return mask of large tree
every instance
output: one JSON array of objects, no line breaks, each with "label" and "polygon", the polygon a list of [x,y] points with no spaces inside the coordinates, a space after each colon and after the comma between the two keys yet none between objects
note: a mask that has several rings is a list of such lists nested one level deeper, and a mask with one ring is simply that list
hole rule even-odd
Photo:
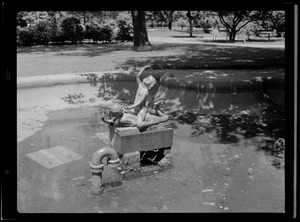
[{"label": "large tree", "polygon": [[180,26],[182,30],[188,23],[188,20],[186,16],[186,11],[175,11],[173,15],[174,17],[174,21],[176,21],[178,26]]},{"label": "large tree", "polygon": [[229,35],[229,41],[235,41],[236,34],[244,27],[249,23],[254,21],[257,20],[257,11],[251,11],[237,10],[235,11],[219,11],[217,12],[221,23],[225,26]]},{"label": "large tree", "polygon": [[188,17],[189,25],[190,28],[189,29],[190,37],[193,37],[193,22],[194,20],[197,16],[199,12],[197,11],[188,11],[186,14],[187,19]]},{"label": "large tree", "polygon": [[146,20],[151,22],[150,27],[153,28],[154,26],[154,20],[156,23],[156,27],[160,23],[166,22],[166,18],[165,17],[161,11],[145,11],[145,14]]},{"label": "large tree", "polygon": [[133,35],[134,47],[139,47],[147,45],[151,45],[148,39],[148,37],[146,25],[145,12],[143,11],[131,11],[133,26]]},{"label": "large tree", "polygon": [[216,22],[216,18],[217,16],[211,11],[199,11],[196,15],[196,19],[194,21],[195,24],[203,28],[203,30],[205,33],[209,33],[211,27],[216,28],[217,24]]},{"label": "large tree", "polygon": [[257,24],[261,25],[264,29],[271,30],[276,30],[277,37],[280,37],[285,30],[285,12],[283,11],[263,11],[259,12],[259,19],[257,22]]}]

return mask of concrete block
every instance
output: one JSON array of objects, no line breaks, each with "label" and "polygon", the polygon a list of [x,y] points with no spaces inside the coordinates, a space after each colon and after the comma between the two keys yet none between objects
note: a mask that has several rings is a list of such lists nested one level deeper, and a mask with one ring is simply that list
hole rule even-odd
[{"label": "concrete block", "polygon": [[169,148],[165,148],[164,151],[164,155],[168,157],[169,156],[171,156],[171,147]]},{"label": "concrete block", "polygon": [[109,143],[118,153],[122,154],[129,153],[137,151],[144,151],[161,148],[169,147],[173,146],[173,129],[168,127],[167,124],[159,124],[154,126],[149,127],[146,131],[140,132],[137,127],[119,127],[109,126]]},{"label": "concrete block", "polygon": [[127,172],[135,171],[134,172],[140,169],[140,152],[136,151],[137,152],[128,153],[124,154],[120,160],[122,161],[120,162],[122,167],[121,168]]},{"label": "concrete block", "polygon": [[140,159],[140,152],[136,151],[137,152],[128,153],[124,154],[122,158],[121,159],[121,160],[125,165],[130,164],[139,163]]}]

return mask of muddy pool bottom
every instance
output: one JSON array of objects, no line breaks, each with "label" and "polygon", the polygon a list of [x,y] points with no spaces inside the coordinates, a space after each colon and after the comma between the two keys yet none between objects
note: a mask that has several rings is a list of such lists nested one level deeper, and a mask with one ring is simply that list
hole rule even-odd
[{"label": "muddy pool bottom", "polygon": [[[18,186],[17,201],[18,211],[22,213],[69,213],[152,212],[284,212],[285,207],[284,178],[284,147],[275,146],[275,142],[280,138],[284,138],[284,105],[272,102],[260,91],[230,94],[201,93],[187,90],[163,89],[166,102],[161,108],[171,116],[170,122],[174,129],[174,145],[171,152],[172,160],[168,166],[149,165],[145,172],[134,172],[122,175],[107,166],[103,173],[104,193],[98,197],[90,196],[91,176],[89,162],[95,151],[106,144],[97,137],[95,133],[106,132],[108,127],[101,121],[101,114],[105,108],[98,106],[65,109],[48,113],[49,118],[41,131],[18,143]],[[111,87],[105,89],[95,87],[97,97],[107,100],[114,98],[127,103],[132,102],[136,88],[127,88],[125,83],[125,88]],[[90,99],[86,97],[73,97],[69,94],[61,99],[67,103],[79,102],[81,98]],[[47,158],[52,158],[55,166],[47,164]]]}]

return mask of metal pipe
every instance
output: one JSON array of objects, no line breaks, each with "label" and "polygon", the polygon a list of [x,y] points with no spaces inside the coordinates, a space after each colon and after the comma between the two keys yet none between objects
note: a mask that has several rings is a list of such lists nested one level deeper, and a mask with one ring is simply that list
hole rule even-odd
[{"label": "metal pipe", "polygon": [[108,157],[108,164],[110,163],[114,163],[119,161],[119,158],[117,153],[113,148],[109,147],[101,147],[103,148],[99,148],[94,154],[91,161],[91,166],[98,168],[103,166],[102,160],[104,157]]},{"label": "metal pipe", "polygon": [[120,160],[117,153],[113,148],[109,147],[102,147],[97,150],[94,154],[92,158],[90,163],[90,167],[92,172],[92,184],[90,192],[93,195],[98,195],[102,193],[103,193],[102,180],[102,174],[104,167],[104,165],[102,161],[104,157],[108,158],[107,162],[108,166],[115,166],[115,164],[118,164]]}]

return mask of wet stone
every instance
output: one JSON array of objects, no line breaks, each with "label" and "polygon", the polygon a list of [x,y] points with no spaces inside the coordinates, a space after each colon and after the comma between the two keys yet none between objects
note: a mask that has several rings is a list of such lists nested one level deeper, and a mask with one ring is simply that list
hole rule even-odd
[{"label": "wet stone", "polygon": [[251,175],[253,174],[253,169],[251,168],[248,169],[248,174]]}]

